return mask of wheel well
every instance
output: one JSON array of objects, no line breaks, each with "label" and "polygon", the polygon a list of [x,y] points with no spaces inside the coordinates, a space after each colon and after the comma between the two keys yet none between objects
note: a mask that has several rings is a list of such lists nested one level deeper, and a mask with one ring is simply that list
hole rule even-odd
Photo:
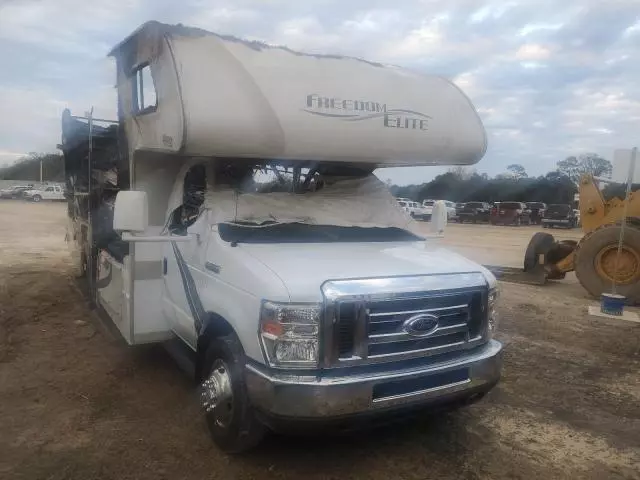
[{"label": "wheel well", "polygon": [[227,320],[218,314],[208,311],[202,331],[199,336],[197,342],[195,373],[195,379],[199,382],[202,378],[202,367],[204,363],[207,349],[212,340],[235,332],[235,330]]}]

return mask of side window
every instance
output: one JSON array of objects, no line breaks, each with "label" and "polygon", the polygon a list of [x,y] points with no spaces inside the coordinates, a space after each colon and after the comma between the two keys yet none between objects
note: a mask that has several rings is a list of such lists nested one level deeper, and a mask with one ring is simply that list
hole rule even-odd
[{"label": "side window", "polygon": [[51,192],[54,191],[54,187],[48,187],[44,190],[47,192]]},{"label": "side window", "polygon": [[155,111],[157,104],[157,95],[154,81],[151,72],[151,67],[147,64],[137,68],[132,76],[133,98],[133,114],[142,114]]},{"label": "side window", "polygon": [[186,229],[195,222],[199,215],[204,202],[206,187],[206,170],[204,165],[194,165],[187,173],[184,179],[182,204],[172,213],[170,229],[174,234],[186,234]]}]

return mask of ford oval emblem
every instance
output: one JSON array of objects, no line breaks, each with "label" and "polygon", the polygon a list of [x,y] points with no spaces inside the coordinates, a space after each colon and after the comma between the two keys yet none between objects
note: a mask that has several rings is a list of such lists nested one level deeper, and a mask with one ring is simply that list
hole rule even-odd
[{"label": "ford oval emblem", "polygon": [[431,335],[438,327],[438,317],[430,314],[421,314],[410,317],[403,324],[403,329],[408,335],[416,337],[425,337]]}]

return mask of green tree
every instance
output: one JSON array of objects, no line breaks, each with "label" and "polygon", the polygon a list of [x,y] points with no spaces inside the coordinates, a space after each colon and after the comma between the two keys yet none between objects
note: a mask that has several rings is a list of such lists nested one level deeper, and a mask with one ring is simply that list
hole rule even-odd
[{"label": "green tree", "polygon": [[612,164],[607,160],[594,153],[589,153],[577,156],[572,156],[568,157],[564,160],[557,162],[558,171],[569,177],[575,183],[577,184],[582,174],[590,174],[594,176],[610,176],[612,169]]},{"label": "green tree", "polygon": [[507,167],[507,170],[512,178],[519,179],[523,178],[527,178],[528,176],[525,169],[522,165],[518,164],[512,164]]},{"label": "green tree", "polygon": [[64,160],[62,154],[29,153],[28,156],[20,159],[11,165],[0,169],[0,178],[8,180],[40,181],[40,166],[42,161],[43,181],[64,181]]}]

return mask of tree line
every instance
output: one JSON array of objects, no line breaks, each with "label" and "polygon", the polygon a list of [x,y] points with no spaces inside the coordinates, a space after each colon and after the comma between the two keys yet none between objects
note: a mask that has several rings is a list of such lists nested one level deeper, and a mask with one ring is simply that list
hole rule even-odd
[{"label": "tree line", "polygon": [[[400,186],[394,185],[387,181],[391,191],[397,197],[404,197],[421,202],[425,199],[444,199],[457,202],[480,201],[494,202],[499,201],[538,201],[546,203],[572,203],[580,176],[584,173],[607,177],[611,174],[612,166],[609,161],[593,153],[579,156],[572,156],[557,162],[557,169],[539,177],[529,177],[524,166],[517,164],[508,165],[506,172],[491,178],[486,174],[479,174],[470,168],[462,167],[455,167],[430,182],[417,185]],[[0,169],[0,180],[40,181],[40,164],[42,161],[43,181],[64,182],[64,162],[62,154],[42,153],[31,153],[13,164]],[[606,186],[603,193],[607,199],[613,196],[624,197],[624,185],[613,185]],[[634,186],[634,190],[640,189],[640,186]]]},{"label": "tree line", "polygon": [[64,169],[64,160],[62,154],[34,153],[30,153],[25,157],[20,159],[11,165],[0,168],[0,179],[7,180],[36,181],[40,181],[40,166],[42,161],[43,181],[54,182],[63,182],[65,178]]},{"label": "tree line", "polygon": [[426,199],[444,199],[456,202],[483,201],[489,202],[508,201],[535,202],[572,204],[580,176],[586,172],[599,177],[609,177],[613,166],[609,161],[595,154],[586,154],[578,156],[572,156],[558,162],[555,170],[538,177],[529,177],[524,166],[517,164],[508,165],[506,172],[492,178],[485,174],[479,174],[474,170],[463,167],[456,167],[443,174],[439,175],[430,182],[417,185],[399,186],[388,183],[391,191],[397,197],[404,197],[420,202]]}]

